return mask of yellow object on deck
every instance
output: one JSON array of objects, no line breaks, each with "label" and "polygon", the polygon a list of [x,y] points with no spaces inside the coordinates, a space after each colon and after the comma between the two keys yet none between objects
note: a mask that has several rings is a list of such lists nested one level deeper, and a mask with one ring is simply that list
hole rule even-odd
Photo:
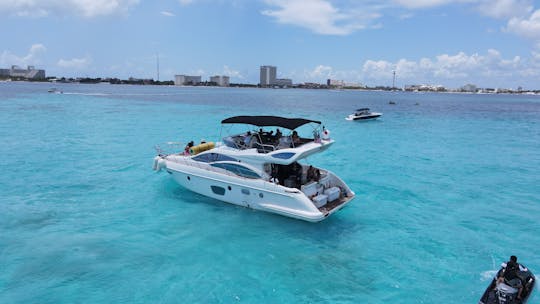
[{"label": "yellow object on deck", "polygon": [[190,155],[195,155],[204,151],[206,151],[214,148],[215,146],[214,142],[207,142],[209,143],[200,144],[196,146],[191,147],[189,150]]}]

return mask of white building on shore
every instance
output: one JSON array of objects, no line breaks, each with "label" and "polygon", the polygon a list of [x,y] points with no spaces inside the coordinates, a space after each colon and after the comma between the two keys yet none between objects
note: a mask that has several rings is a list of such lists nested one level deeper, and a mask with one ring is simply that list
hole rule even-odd
[{"label": "white building on shore", "polygon": [[215,83],[219,86],[224,87],[228,87],[230,82],[230,77],[228,76],[221,76],[217,75],[215,76],[211,76],[210,78],[210,82],[214,82]]},{"label": "white building on shore", "polygon": [[28,66],[25,70],[16,65],[12,65],[10,69],[0,69],[0,78],[9,78],[11,77],[28,79],[30,80],[45,79],[45,70],[37,69],[33,66]]},{"label": "white building on shore", "polygon": [[178,86],[187,85],[198,85],[200,82],[201,84],[201,76],[197,76],[179,75],[175,75],[175,79],[174,84]]},{"label": "white building on shore", "polygon": [[293,84],[291,79],[286,79],[282,78],[284,79],[275,79],[274,83],[273,84],[274,86],[285,87],[291,87],[292,85]]}]

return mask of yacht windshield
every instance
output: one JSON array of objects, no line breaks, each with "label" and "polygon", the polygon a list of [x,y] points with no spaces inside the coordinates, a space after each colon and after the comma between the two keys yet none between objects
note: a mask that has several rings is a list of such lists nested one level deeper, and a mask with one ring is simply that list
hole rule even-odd
[{"label": "yacht windshield", "polygon": [[196,161],[208,163],[222,161],[237,161],[237,160],[231,157],[222,154],[216,153],[204,153],[206,154],[201,154],[194,157],[192,159]]},{"label": "yacht windshield", "polygon": [[261,178],[259,174],[250,169],[238,164],[228,163],[212,163],[211,166],[224,169],[225,170],[229,171],[237,175],[248,178],[255,179]]}]

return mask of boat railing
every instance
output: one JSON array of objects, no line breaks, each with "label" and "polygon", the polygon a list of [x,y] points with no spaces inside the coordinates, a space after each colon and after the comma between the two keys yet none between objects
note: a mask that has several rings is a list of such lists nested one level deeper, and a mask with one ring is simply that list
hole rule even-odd
[{"label": "boat railing", "polygon": [[184,143],[178,142],[165,142],[167,143],[162,143],[154,146],[154,147],[156,151],[159,156],[164,156],[172,154],[178,153],[178,151],[182,151],[184,149],[183,144]]},{"label": "boat railing", "polygon": [[255,143],[254,147],[258,149],[256,150],[260,153],[267,153],[275,151],[277,148],[276,146],[268,144],[265,144]]},{"label": "boat railing", "polygon": [[228,136],[223,138],[223,142],[226,146],[240,150],[244,150],[249,149],[256,148],[259,153],[269,153],[277,150],[294,147],[295,148],[307,143],[312,142],[317,142],[317,139],[300,137],[295,140],[290,136],[282,136],[274,141],[269,141],[263,140],[259,137],[253,144],[249,145],[245,144],[242,135],[237,135],[233,136]]}]

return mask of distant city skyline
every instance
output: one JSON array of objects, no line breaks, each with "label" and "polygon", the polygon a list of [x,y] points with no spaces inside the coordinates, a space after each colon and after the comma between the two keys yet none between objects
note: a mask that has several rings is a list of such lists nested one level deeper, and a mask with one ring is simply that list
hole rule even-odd
[{"label": "distant city skyline", "polygon": [[249,1],[196,0],[156,1],[133,0],[99,1],[68,0],[60,2],[51,0],[34,1],[0,0],[0,40],[0,67],[7,68],[13,65],[30,66],[46,70],[48,76],[85,77],[158,78],[156,63],[159,54],[159,80],[174,80],[176,74],[199,75],[206,79],[215,75],[229,76],[231,83],[260,83],[260,66],[269,65],[278,67],[276,79],[293,79],[295,83],[310,82],[325,83],[329,79],[368,85],[393,86],[393,71],[396,72],[395,87],[415,84],[426,84],[459,87],[469,84],[486,87],[538,89],[540,76],[540,0],[473,0],[463,1],[387,0],[372,2],[337,0],[271,0]]}]

